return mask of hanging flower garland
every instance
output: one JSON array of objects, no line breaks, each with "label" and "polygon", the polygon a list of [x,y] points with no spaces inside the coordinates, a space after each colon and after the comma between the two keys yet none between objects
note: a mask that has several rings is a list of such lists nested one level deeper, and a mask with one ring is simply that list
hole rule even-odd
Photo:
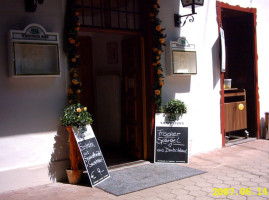
[{"label": "hanging flower garland", "polygon": [[162,92],[161,90],[164,83],[163,69],[162,69],[160,61],[162,52],[163,52],[162,46],[165,46],[165,39],[166,35],[164,34],[163,33],[165,29],[166,28],[162,28],[161,23],[161,21],[157,16],[159,12],[159,8],[160,8],[158,0],[151,0],[151,7],[152,9],[150,13],[150,17],[152,22],[152,48],[153,46],[152,53],[152,66],[154,70],[154,77],[153,92],[153,96],[154,102],[156,106],[156,110],[157,112],[161,111],[162,101],[161,96]]},{"label": "hanging flower garland", "polygon": [[68,61],[70,80],[70,85],[68,91],[68,102],[70,105],[73,104],[78,103],[78,94],[81,93],[81,89],[82,85],[81,81],[78,75],[78,71],[79,61],[80,56],[78,53],[79,42],[78,39],[78,32],[80,28],[79,18],[79,14],[78,10],[79,6],[76,5],[76,1],[74,0],[68,0],[67,3],[65,23],[65,43],[66,51],[68,55]]}]

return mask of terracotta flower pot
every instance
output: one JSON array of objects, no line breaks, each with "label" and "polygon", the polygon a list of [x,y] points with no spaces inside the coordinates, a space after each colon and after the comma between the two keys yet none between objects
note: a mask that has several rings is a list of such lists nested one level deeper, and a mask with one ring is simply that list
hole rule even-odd
[{"label": "terracotta flower pot", "polygon": [[80,181],[82,177],[83,171],[84,170],[69,170],[67,169],[66,171],[69,183],[72,184],[78,184]]}]

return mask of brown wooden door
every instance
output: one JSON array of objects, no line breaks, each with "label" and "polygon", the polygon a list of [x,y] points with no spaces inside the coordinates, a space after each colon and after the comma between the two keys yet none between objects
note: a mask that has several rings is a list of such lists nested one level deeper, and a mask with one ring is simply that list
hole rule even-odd
[{"label": "brown wooden door", "polygon": [[82,85],[82,91],[80,95],[79,96],[79,100],[83,106],[87,106],[89,112],[90,112],[94,120],[94,95],[93,78],[92,49],[92,42],[91,37],[85,36],[80,36],[79,39],[80,45],[78,49],[78,52],[80,56],[80,63],[78,71],[79,73],[79,78],[81,79]]},{"label": "brown wooden door", "polygon": [[140,42],[140,37],[136,36],[122,41],[122,55],[123,77],[123,118],[123,138],[124,148],[127,153],[132,156],[138,159],[142,158],[142,104],[142,84],[141,65]]}]

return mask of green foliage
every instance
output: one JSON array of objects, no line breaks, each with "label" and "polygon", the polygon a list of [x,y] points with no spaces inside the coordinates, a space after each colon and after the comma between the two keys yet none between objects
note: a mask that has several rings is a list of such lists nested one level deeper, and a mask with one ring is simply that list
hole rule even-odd
[{"label": "green foliage", "polygon": [[176,100],[171,100],[165,105],[163,109],[165,114],[166,112],[168,115],[168,119],[171,121],[175,121],[176,119],[176,114],[179,114],[181,116],[186,113],[187,113],[187,108],[184,102],[183,102],[179,100],[175,99]]},{"label": "green foliage", "polygon": [[165,46],[165,39],[166,35],[164,33],[165,29],[161,25],[161,21],[158,17],[160,5],[158,0],[150,0],[151,8],[151,10],[149,14],[151,22],[152,45],[152,58],[151,56],[152,61],[152,65],[154,73],[153,94],[153,100],[156,106],[156,110],[158,113],[161,109],[162,99],[162,91],[161,91],[164,84],[164,81],[163,70],[160,62],[162,53],[163,51],[162,47]]},{"label": "green foliage", "polygon": [[73,104],[68,106],[64,109],[64,113],[62,117],[61,118],[61,123],[65,126],[75,126],[79,127],[80,126],[84,126],[88,124],[92,124],[93,120],[91,115],[88,111],[87,113],[87,107],[82,106],[79,102],[78,104]]},{"label": "green foliage", "polygon": [[79,77],[78,69],[80,62],[80,56],[78,50],[78,48],[80,44],[78,38],[78,32],[80,28],[79,17],[80,16],[79,9],[79,5],[76,4],[76,0],[67,0],[66,3],[65,30],[64,28],[64,49],[67,54],[68,58],[68,62],[70,81],[68,92],[68,97],[67,95],[69,105],[79,102],[78,97],[82,90],[82,83]]}]

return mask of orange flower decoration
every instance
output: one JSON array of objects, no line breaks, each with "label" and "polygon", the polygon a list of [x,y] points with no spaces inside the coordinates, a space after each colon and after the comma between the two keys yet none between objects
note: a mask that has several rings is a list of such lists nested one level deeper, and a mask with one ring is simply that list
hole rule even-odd
[{"label": "orange flower decoration", "polygon": [[72,58],[71,60],[74,64],[76,62],[76,58]]},{"label": "orange flower decoration", "polygon": [[162,70],[160,69],[158,69],[157,72],[158,75],[162,74]]},{"label": "orange flower decoration", "polygon": [[79,12],[75,12],[75,16],[79,16]]},{"label": "orange flower decoration", "polygon": [[82,92],[81,91],[79,88],[77,91],[78,94]]},{"label": "orange flower decoration", "polygon": [[164,82],[162,81],[160,81],[159,85],[162,86],[163,86]]},{"label": "orange flower decoration", "polygon": [[162,51],[160,49],[158,52],[158,55],[161,55],[162,53]]},{"label": "orange flower decoration", "polygon": [[82,111],[81,108],[77,108],[77,110],[76,108],[77,112],[81,112]]},{"label": "orange flower decoration", "polygon": [[157,26],[156,27],[155,29],[158,31],[161,31],[162,27],[159,25]]},{"label": "orange flower decoration", "polygon": [[70,88],[69,87],[68,92],[69,94],[73,94],[73,90]]},{"label": "orange flower decoration", "polygon": [[160,38],[159,40],[161,43],[162,44],[166,43],[165,42],[165,38]]},{"label": "orange flower decoration", "polygon": [[72,83],[75,85],[78,85],[79,83],[76,79],[72,79]]},{"label": "orange flower decoration", "polygon": [[156,59],[159,60],[161,58],[158,56],[156,56]]},{"label": "orange flower decoration", "polygon": [[153,52],[157,52],[159,50],[157,48],[153,48]]},{"label": "orange flower decoration", "polygon": [[158,9],[157,8],[157,4],[154,4],[154,8]]},{"label": "orange flower decoration", "polygon": [[156,96],[160,95],[160,90],[155,90],[155,94]]},{"label": "orange flower decoration", "polygon": [[157,66],[157,63],[152,63],[152,66],[155,66],[153,67]]},{"label": "orange flower decoration", "polygon": [[70,45],[71,44],[75,44],[75,40],[74,39],[70,39],[72,40],[69,40]]},{"label": "orange flower decoration", "polygon": [[76,27],[75,30],[78,31],[81,29],[78,27]]},{"label": "orange flower decoration", "polygon": [[158,59],[157,64],[160,64],[160,60],[159,61]]}]

